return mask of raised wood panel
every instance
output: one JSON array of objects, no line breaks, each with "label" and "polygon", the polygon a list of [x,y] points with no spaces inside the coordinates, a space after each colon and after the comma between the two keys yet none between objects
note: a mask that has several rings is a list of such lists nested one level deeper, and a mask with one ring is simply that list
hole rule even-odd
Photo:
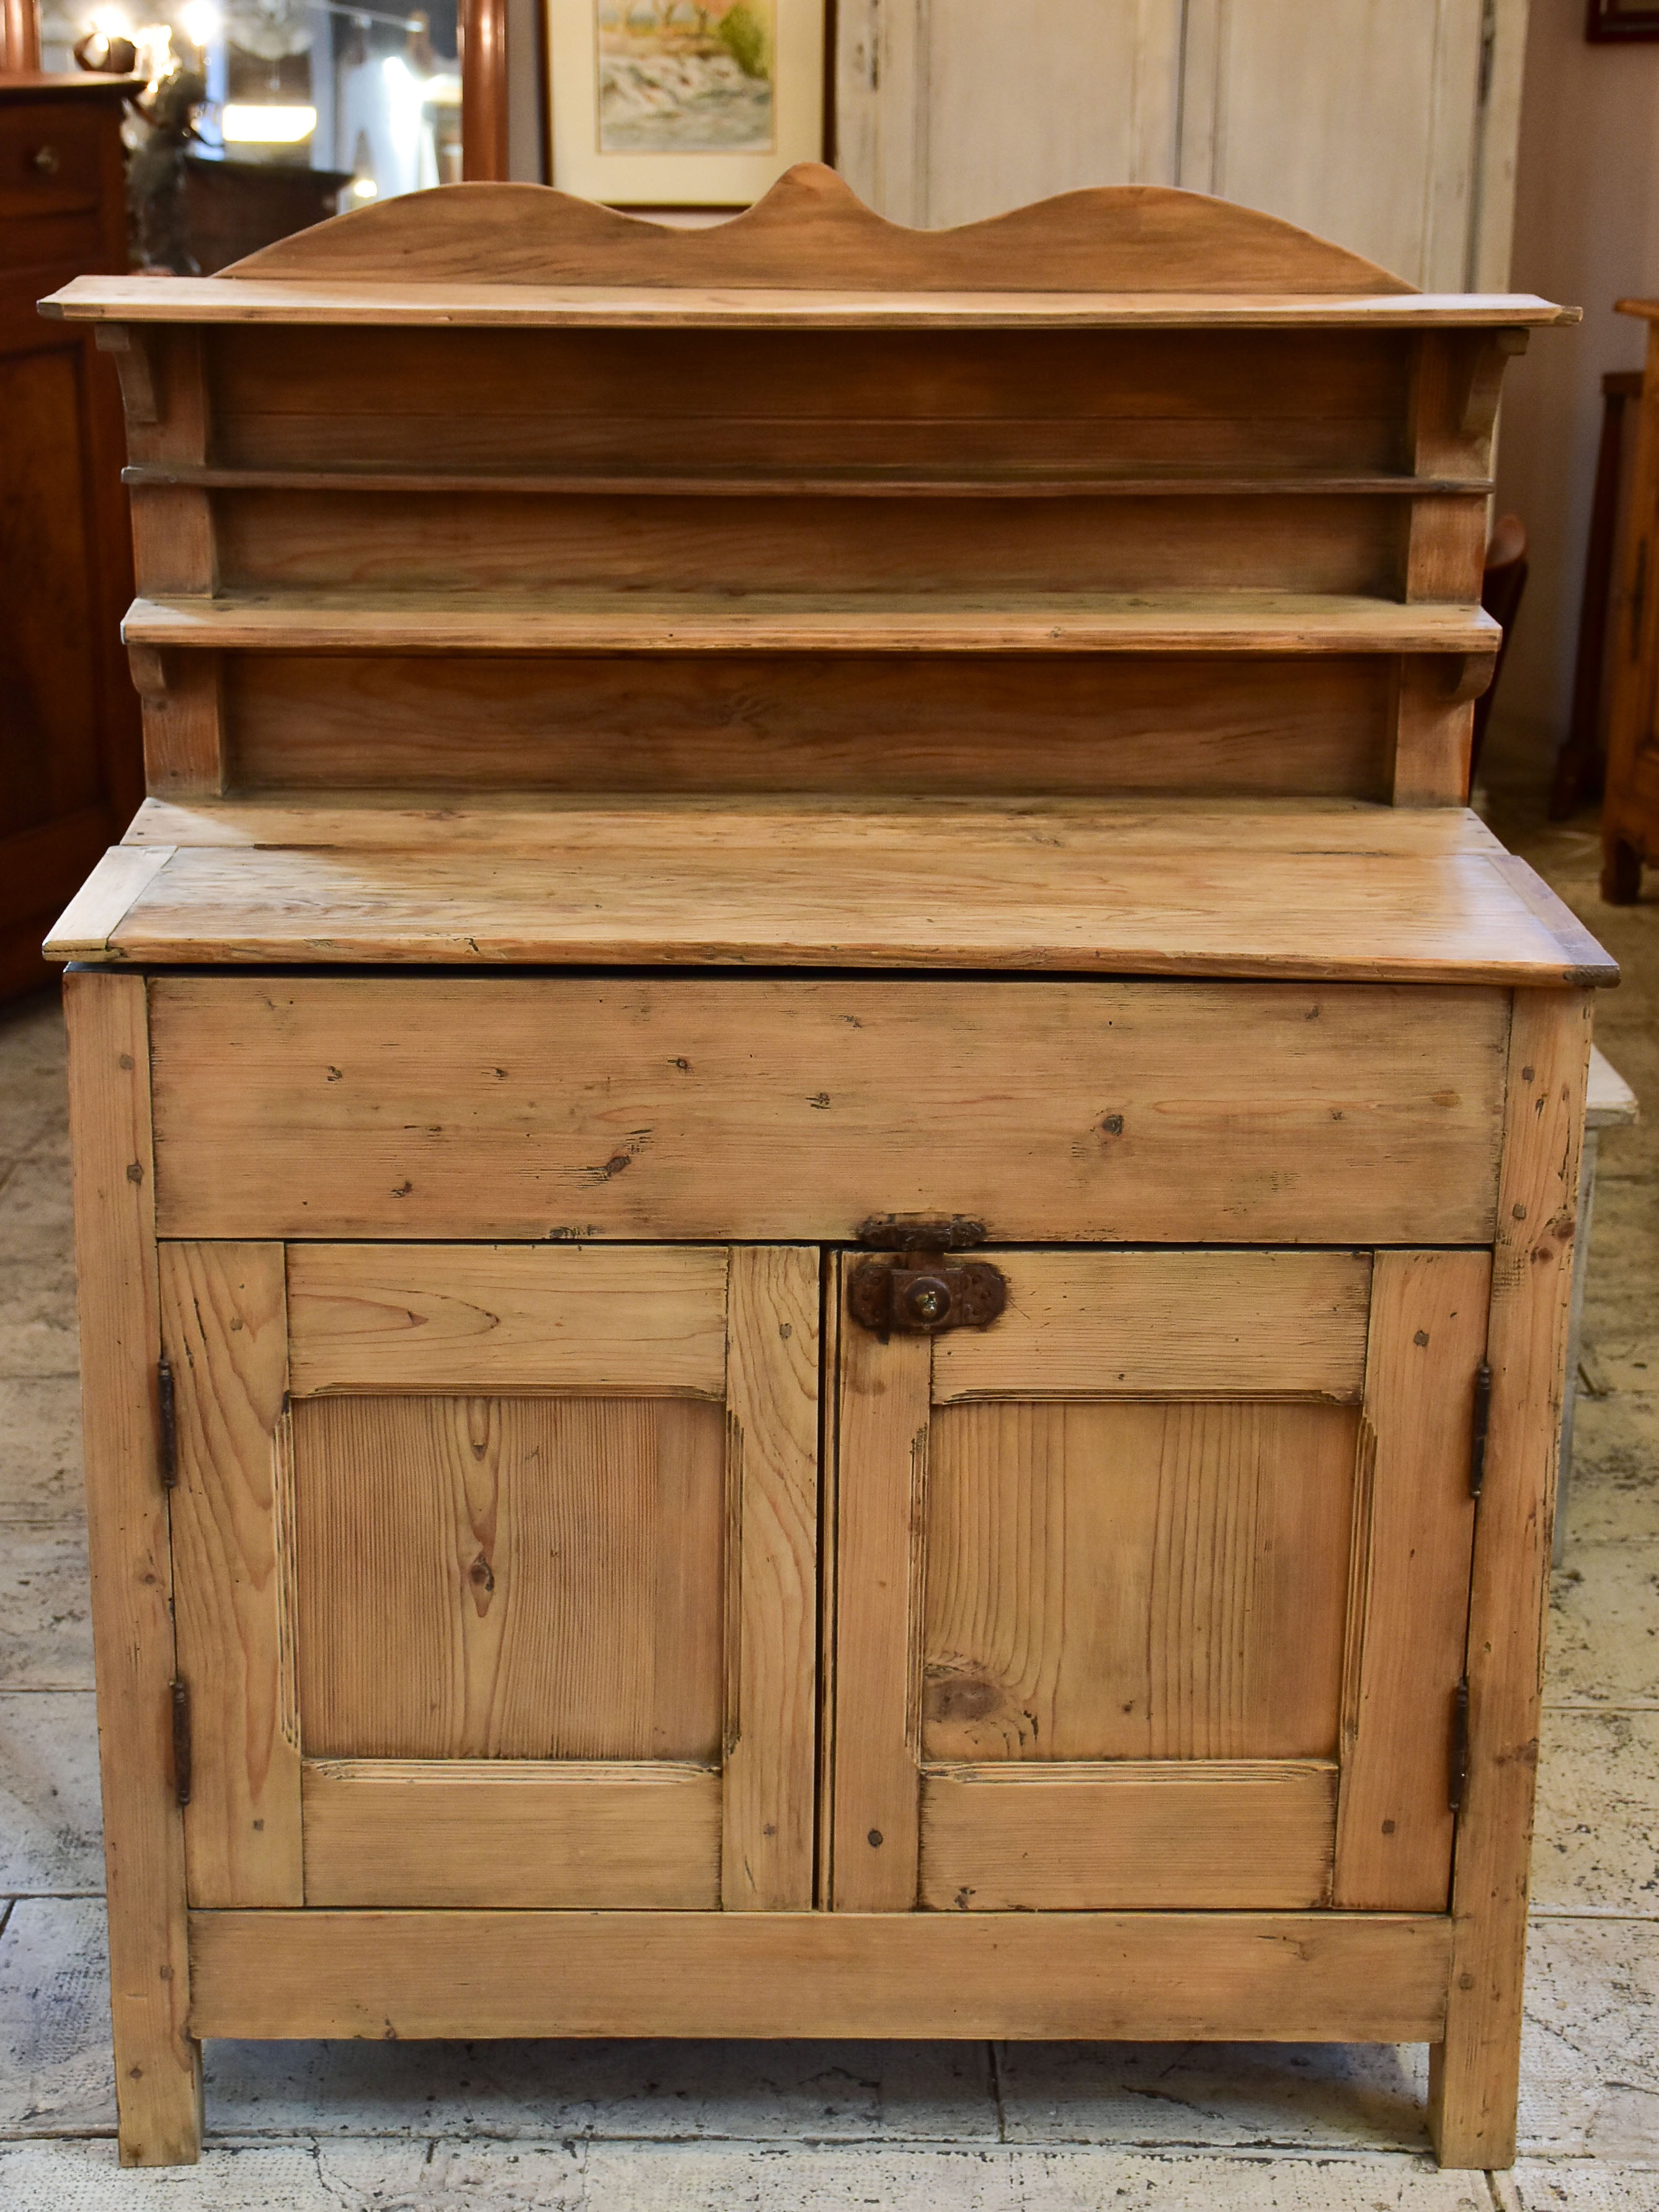
[{"label": "raised wood panel", "polygon": [[1116,1765],[933,1767],[922,1771],[919,1903],[942,1911],[1304,1908],[1328,1904],[1336,1806],[1336,1766],[1327,1762],[1125,1762]]},{"label": "raised wood panel", "polygon": [[1233,1403],[974,1404],[941,1407],[932,1422],[927,1506],[922,1754],[931,1761],[1332,1758],[1336,1753],[1357,1415],[1346,1407],[1244,1401]]},{"label": "raised wood panel", "polygon": [[283,1247],[276,1244],[171,1244],[159,1250],[163,1346],[174,1376],[179,1474],[171,1510],[179,1671],[190,1692],[193,1759],[185,1834],[191,1901],[204,1906],[296,1905],[304,1902],[301,1848],[300,1762],[293,1596],[293,1498],[285,1399],[288,1352]]},{"label": "raised wood panel", "polygon": [[304,1766],[305,1900],[309,1906],[684,1910],[714,1909],[720,1902],[721,1783],[717,1769],[669,1762],[548,1764],[518,1760],[311,1761]]},{"label": "raised wood panel", "polygon": [[287,1255],[291,1389],[295,1396],[346,1391],[611,1393],[641,1397],[683,1394],[722,1401],[726,1391],[727,1254],[722,1249],[295,1244]]},{"label": "raised wood panel", "polygon": [[1448,1899],[1454,1825],[1449,1790],[1456,1685],[1462,1675],[1475,1506],[1468,1487],[1475,1373],[1486,1349],[1492,1259],[1486,1252],[1391,1252],[1375,1256],[1364,1413],[1370,1442],[1369,1516],[1355,1555],[1354,1619],[1358,1637],[1344,1717],[1340,1818],[1333,1898],[1337,1905],[1372,1910],[1444,1909]]},{"label": "raised wood panel", "polygon": [[224,656],[228,744],[239,788],[667,791],[1062,793],[1158,792],[1293,793],[1379,799],[1389,794],[1394,664],[1377,658],[1238,660],[1220,689],[1200,684],[1188,657],[1054,658],[1036,666],[988,656],[804,654],[656,659],[234,654]]},{"label": "raised wood panel", "polygon": [[736,1651],[728,1656],[729,1686],[726,1711],[720,1901],[727,1911],[805,1909],[814,1901],[816,1698],[820,1261],[811,1248],[744,1248],[732,1252],[726,1387],[728,1487],[737,1516],[727,1571],[730,1612],[736,1622]]},{"label": "raised wood panel", "polygon": [[1317,1913],[891,1914],[433,1913],[315,1911],[191,1914],[192,2027],[198,2035],[299,2038],[607,2036],[960,2038],[1422,2042],[1443,2033],[1450,1929],[1443,1917]]},{"label": "raised wood panel", "polygon": [[447,1396],[301,1399],[294,1407],[298,1525],[301,1718],[307,1753],[349,1757],[714,1759],[721,1735],[725,1424],[718,1407],[690,1400],[547,1399]]},{"label": "raised wood panel", "polygon": [[1358,1401],[1364,1385],[1371,1262],[1363,1253],[1060,1252],[991,1255],[1007,1283],[1008,1305],[994,1328],[951,1331],[935,1340],[932,1390],[936,1406],[970,1398],[1115,1397],[1168,1393],[1220,1396],[1236,1393]]},{"label": "raised wood panel", "polygon": [[520,978],[153,978],[158,1218],[167,1234],[229,1237],[849,1238],[872,1212],[966,1213],[986,1221],[993,1241],[1478,1242],[1491,1235],[1506,996],[1458,988],[856,980]]}]

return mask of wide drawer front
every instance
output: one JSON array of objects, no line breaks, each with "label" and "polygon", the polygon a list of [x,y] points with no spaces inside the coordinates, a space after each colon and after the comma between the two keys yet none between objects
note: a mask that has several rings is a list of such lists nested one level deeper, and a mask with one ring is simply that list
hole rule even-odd
[{"label": "wide drawer front", "polygon": [[874,1213],[963,1214],[983,1222],[992,1241],[1488,1243],[1492,1234],[1510,996],[1474,988],[731,976],[267,975],[244,974],[150,980],[157,1217],[161,1235],[203,1237],[848,1239]]}]

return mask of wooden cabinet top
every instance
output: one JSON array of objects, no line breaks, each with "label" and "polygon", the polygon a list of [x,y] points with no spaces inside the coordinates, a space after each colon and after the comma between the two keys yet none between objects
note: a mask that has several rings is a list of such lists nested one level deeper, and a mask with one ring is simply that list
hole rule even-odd
[{"label": "wooden cabinet top", "polygon": [[51,948],[56,957],[174,965],[179,962],[720,964],[1544,985],[1613,981],[1617,969],[1565,906],[1468,811],[1257,804],[841,806],[742,801],[533,804],[518,798],[501,804],[306,805],[275,799],[174,805],[151,802],[58,926]]}]

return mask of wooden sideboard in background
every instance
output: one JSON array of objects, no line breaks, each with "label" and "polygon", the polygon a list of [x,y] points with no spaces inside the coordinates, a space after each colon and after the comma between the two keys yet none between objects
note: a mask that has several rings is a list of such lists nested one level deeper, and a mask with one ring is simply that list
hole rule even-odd
[{"label": "wooden sideboard in background", "polygon": [[127,499],[120,481],[125,439],[116,375],[85,328],[39,319],[35,301],[78,273],[125,270],[128,248],[119,120],[131,80],[20,73],[0,75],[0,997],[50,980],[39,945],[57,910],[112,836],[118,838],[143,795],[140,715],[119,640],[119,623],[133,590]]}]

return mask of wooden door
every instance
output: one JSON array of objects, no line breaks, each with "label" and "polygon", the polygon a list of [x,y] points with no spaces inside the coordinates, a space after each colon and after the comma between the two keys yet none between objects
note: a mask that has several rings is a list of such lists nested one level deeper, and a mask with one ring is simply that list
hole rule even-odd
[{"label": "wooden door", "polygon": [[837,10],[836,162],[866,203],[896,221],[937,228],[993,216],[1053,192],[1117,183],[1178,184],[1277,214],[1360,252],[1425,289],[1501,290],[1508,284],[1527,0],[842,0]]},{"label": "wooden door", "polygon": [[172,1511],[189,1896],[198,1905],[789,1908],[812,1904],[818,1343],[817,1254],[799,1248],[515,1247],[175,1243],[160,1248],[163,1340],[175,1397],[177,1478]]},{"label": "wooden door", "polygon": [[1469,1476],[1474,1378],[1484,1348],[1491,1265],[1485,1252],[1058,1251],[988,1253],[1008,1285],[1001,1318],[935,1334],[870,1332],[843,1300],[840,1332],[830,1895],[838,1909],[1356,1908],[1444,1911],[1449,1888],[1455,1759],[1474,1518]]}]

